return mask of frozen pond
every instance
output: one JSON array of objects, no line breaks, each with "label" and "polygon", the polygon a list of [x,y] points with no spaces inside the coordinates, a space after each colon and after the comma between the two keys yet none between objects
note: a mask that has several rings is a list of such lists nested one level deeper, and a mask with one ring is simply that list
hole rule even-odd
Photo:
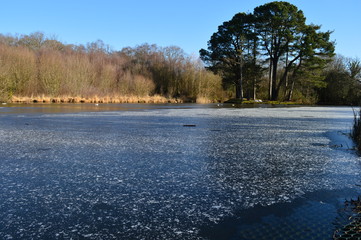
[{"label": "frozen pond", "polygon": [[[306,217],[306,222],[308,214],[302,201],[314,212],[324,207],[331,215],[331,220],[325,228],[329,230],[336,210],[324,197],[328,194],[335,198],[343,198],[352,191],[357,192],[355,185],[360,179],[360,159],[351,149],[352,144],[344,133],[349,133],[352,125],[353,115],[351,108],[341,107],[244,108],[220,107],[214,105],[129,105],[125,107],[113,105],[78,107],[74,104],[63,107],[29,107],[0,107],[0,239],[213,239],[235,239],[245,233],[256,234],[263,223],[281,224],[279,219]],[[255,216],[263,211],[271,213],[262,215],[256,224],[240,220],[248,215]],[[272,208],[292,208],[292,214],[279,218]],[[322,235],[318,239],[328,239]],[[238,225],[230,228],[230,224]]]}]

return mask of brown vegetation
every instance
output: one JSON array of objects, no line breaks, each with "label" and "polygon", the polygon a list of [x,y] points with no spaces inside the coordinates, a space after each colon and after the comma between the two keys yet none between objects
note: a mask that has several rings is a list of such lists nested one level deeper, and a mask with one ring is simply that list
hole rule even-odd
[{"label": "brown vegetation", "polygon": [[90,97],[79,97],[67,96],[51,97],[43,95],[42,96],[20,97],[16,96],[12,96],[9,102],[18,103],[182,103],[185,101],[182,99],[177,99],[173,98],[169,99],[159,95],[149,96],[108,96],[100,97],[96,96]]},{"label": "brown vegetation", "polygon": [[169,102],[196,101],[199,97],[204,102],[218,101],[222,99],[222,93],[221,78],[206,70],[200,60],[187,55],[180,48],[173,46],[163,48],[146,44],[132,48],[125,48],[120,51],[113,51],[101,41],[91,43],[86,46],[78,45],[66,45],[55,40],[46,38],[42,33],[35,33],[18,37],[0,35],[0,100],[18,102],[114,102],[118,103],[129,102],[149,102],[160,103]]}]

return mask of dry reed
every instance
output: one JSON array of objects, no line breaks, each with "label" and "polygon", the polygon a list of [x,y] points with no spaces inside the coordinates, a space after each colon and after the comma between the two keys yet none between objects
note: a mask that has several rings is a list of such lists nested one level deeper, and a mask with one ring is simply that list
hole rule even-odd
[{"label": "dry reed", "polygon": [[87,97],[83,97],[77,96],[73,97],[69,96],[61,96],[53,97],[42,95],[38,96],[33,96],[29,97],[19,96],[12,96],[11,101],[13,103],[183,103],[183,99],[170,98],[166,98],[162,96],[158,95],[150,96],[122,96],[118,95],[108,96],[96,96],[98,95]]}]

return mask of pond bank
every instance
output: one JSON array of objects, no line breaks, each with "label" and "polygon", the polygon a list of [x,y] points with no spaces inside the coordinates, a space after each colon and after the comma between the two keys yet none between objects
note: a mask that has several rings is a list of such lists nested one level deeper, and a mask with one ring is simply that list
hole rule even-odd
[{"label": "pond bank", "polygon": [[11,103],[181,103],[185,102],[181,99],[173,98],[167,98],[159,95],[149,96],[97,96],[87,97],[75,96],[77,97],[69,96],[52,97],[43,95],[41,96],[33,96],[27,97],[17,96],[13,96],[10,100]]},{"label": "pond bank", "polygon": [[247,105],[259,104],[280,105],[304,105],[306,106],[311,104],[306,104],[299,102],[291,102],[273,101],[256,99],[246,100],[241,101],[237,99],[230,99],[226,101],[221,100],[217,99],[210,99],[206,97],[198,97],[195,99],[181,97],[177,98],[170,98],[159,95],[147,96],[136,96],[132,95],[126,96],[122,95],[102,96],[97,96],[97,95],[88,97],[76,96],[57,96],[57,97],[42,95],[36,96],[13,96],[10,98],[9,103],[136,103],[151,104],[178,103],[197,103],[201,104],[218,103],[232,104],[236,106]]}]

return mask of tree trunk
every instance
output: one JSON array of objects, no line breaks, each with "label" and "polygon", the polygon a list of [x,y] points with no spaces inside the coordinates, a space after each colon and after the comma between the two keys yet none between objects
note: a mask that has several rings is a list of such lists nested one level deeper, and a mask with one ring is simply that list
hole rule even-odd
[{"label": "tree trunk", "polygon": [[284,98],[286,98],[287,94],[288,83],[288,79],[289,67],[287,67],[286,66],[285,71],[280,80],[277,86],[277,89],[276,90],[279,95],[280,90],[282,85],[285,84]]},{"label": "tree trunk", "polygon": [[272,77],[272,62],[270,58],[269,71],[269,100],[272,100],[272,82],[273,84]]},{"label": "tree trunk", "polygon": [[288,50],[286,53],[285,68],[285,85],[284,94],[284,98],[288,97],[287,96],[288,86],[289,88],[288,84],[289,86],[288,71]]},{"label": "tree trunk", "polygon": [[237,82],[236,87],[236,98],[241,100],[243,99],[243,95],[242,82],[240,78]]},{"label": "tree trunk", "polygon": [[240,93],[240,89],[237,83],[235,84],[236,90],[236,99],[239,99],[241,94]]},{"label": "tree trunk", "polygon": [[290,101],[292,101],[293,94],[295,82],[293,80],[291,86],[291,87],[289,91],[288,98],[287,100]]},{"label": "tree trunk", "polygon": [[239,65],[238,63],[239,73],[239,77],[237,81],[236,88],[237,88],[236,91],[236,98],[242,100],[243,100],[243,67],[242,56],[240,56]]},{"label": "tree trunk", "polygon": [[257,55],[257,41],[254,37],[252,53],[253,53],[253,72],[254,76],[253,81],[253,99],[256,100],[257,81],[258,72],[256,71],[258,70],[256,64],[257,66],[257,59],[256,61]]},{"label": "tree trunk", "polygon": [[272,63],[272,96],[271,100],[277,100],[278,96],[277,79],[277,72],[278,58],[273,58]]},{"label": "tree trunk", "polygon": [[253,82],[253,97],[254,101],[256,98],[256,89],[257,91],[256,86],[256,79],[257,81],[256,77],[254,77]]},{"label": "tree trunk", "polygon": [[288,101],[292,101],[293,94],[294,90],[296,75],[296,74],[300,68],[302,63],[302,58],[301,58],[299,63],[296,68],[293,72],[293,73],[291,77],[292,81],[290,89],[288,93]]}]

